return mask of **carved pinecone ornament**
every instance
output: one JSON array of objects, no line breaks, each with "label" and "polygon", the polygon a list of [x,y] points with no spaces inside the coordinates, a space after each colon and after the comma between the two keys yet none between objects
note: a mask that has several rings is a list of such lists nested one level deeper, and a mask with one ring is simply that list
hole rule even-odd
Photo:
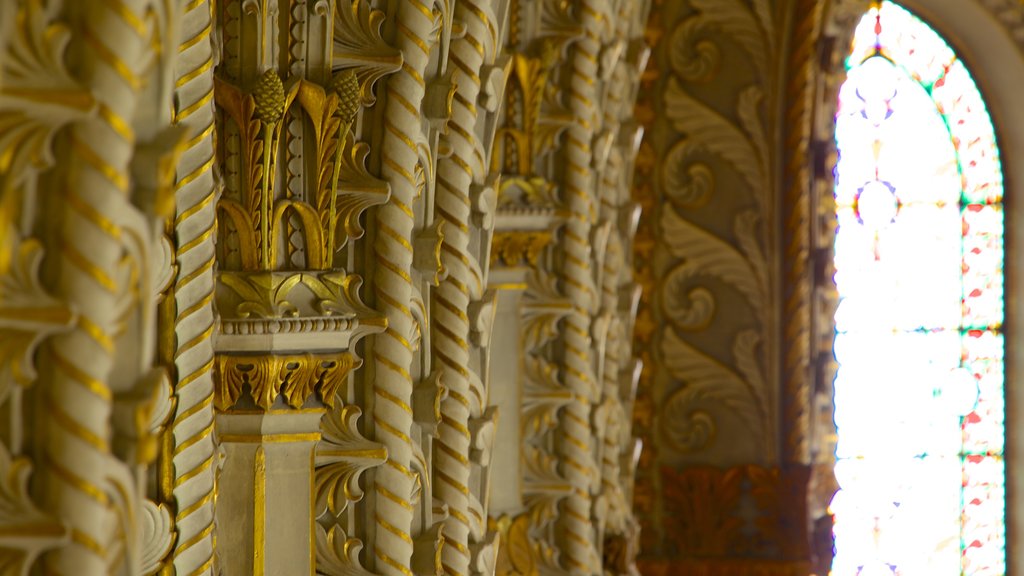
[{"label": "carved pinecone ornament", "polygon": [[354,119],[360,108],[360,87],[355,73],[351,70],[347,69],[333,76],[330,87],[338,96],[340,101],[338,112],[342,120],[347,123]]},{"label": "carved pinecone ornament", "polygon": [[284,113],[285,96],[284,89],[281,79],[274,70],[267,70],[261,77],[254,93],[257,117],[264,123],[274,123],[280,120]]}]

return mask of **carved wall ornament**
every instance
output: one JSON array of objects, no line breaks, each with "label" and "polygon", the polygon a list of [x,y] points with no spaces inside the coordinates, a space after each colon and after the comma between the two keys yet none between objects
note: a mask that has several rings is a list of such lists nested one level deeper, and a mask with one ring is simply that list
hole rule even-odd
[{"label": "carved wall ornament", "polygon": [[[666,401],[663,429],[671,445],[685,454],[710,448],[716,411],[707,409],[710,401],[737,411],[766,462],[774,460],[777,395],[775,383],[769,376],[775,363],[773,302],[775,298],[773,260],[777,245],[772,232],[776,217],[772,202],[775,186],[769,142],[770,125],[762,114],[765,93],[775,85],[771,66],[776,57],[774,18],[767,2],[704,2],[691,2],[696,12],[680,21],[665,42],[673,73],[664,80],[664,112],[675,134],[684,135],[665,151],[660,184],[664,195],[674,204],[663,209],[660,218],[661,247],[672,263],[665,268],[658,298],[661,316],[673,324],[662,331],[661,356],[665,372],[683,386]],[[716,64],[726,43],[734,43],[751,62],[753,74],[736,93],[736,109],[726,112],[692,94],[687,86],[717,81]],[[697,223],[696,211],[708,209],[714,201],[721,173],[742,182],[740,207],[731,212],[731,225],[723,231],[724,221],[711,228]],[[691,334],[697,335],[712,327],[731,326],[731,356],[724,364],[690,343]],[[710,286],[722,285],[737,292],[745,300],[752,322],[738,322],[734,314],[721,315],[717,304],[722,292]]]},{"label": "carved wall ornament", "polygon": [[73,33],[66,22],[58,18],[61,2],[20,2],[13,16],[19,22],[6,46],[7,57],[3,61],[3,75],[6,81],[0,92],[0,148],[5,152],[0,158],[0,174],[6,176],[2,182],[4,194],[11,194],[39,169],[52,166],[55,161],[52,150],[52,140],[58,130],[95,112],[96,100],[88,90],[68,72],[63,60]]},{"label": "carved wall ornament", "polygon": [[[368,175],[363,165],[368,149],[350,139],[350,129],[361,104],[355,72],[346,70],[334,75],[328,91],[306,80],[291,81],[287,90],[276,73],[269,71],[263,75],[254,92],[246,95],[225,81],[217,81],[217,103],[227,111],[237,127],[245,150],[245,169],[238,198],[222,198],[218,205],[227,232],[238,235],[238,253],[228,260],[243,270],[274,270],[288,265],[279,249],[285,242],[283,235],[292,222],[297,223],[296,232],[301,234],[305,269],[316,270],[332,268],[336,252],[353,236],[358,237],[363,232],[357,221],[362,211],[387,199],[387,186]],[[316,150],[310,183],[304,198],[276,198],[277,158],[283,118],[295,101],[310,119]]]},{"label": "carved wall ornament", "polygon": [[491,246],[491,263],[500,263],[511,267],[523,265],[536,266],[539,258],[543,251],[553,240],[551,232],[504,232],[496,234]]},{"label": "carved wall ornament", "polygon": [[321,525],[317,524],[316,529],[316,569],[318,575],[327,576],[370,576],[374,574],[362,567],[359,557],[363,544],[360,540],[353,538],[348,538],[341,527],[336,525],[327,530]]},{"label": "carved wall ornament", "polygon": [[38,509],[29,494],[29,477],[33,469],[29,458],[12,458],[5,447],[0,446],[0,511],[0,528],[3,534],[0,538],[0,572],[7,576],[27,576],[36,560],[44,551],[67,544],[70,536],[66,526]]},{"label": "carved wall ornament", "polygon": [[353,70],[359,82],[359,93],[363,105],[371,106],[375,103],[374,84],[382,78],[399,70],[403,63],[402,53],[382,39],[380,30],[386,18],[385,12],[373,9],[367,0],[340,0],[334,12],[335,16],[331,67],[335,70]]},{"label": "carved wall ornament", "polygon": [[217,355],[216,373],[219,379],[215,394],[215,404],[219,410],[228,410],[236,405],[246,389],[256,406],[264,410],[270,410],[280,399],[291,408],[301,408],[315,392],[324,405],[333,406],[335,394],[345,382],[349,372],[361,363],[350,352],[333,355],[315,354],[293,355]]},{"label": "carved wall ornament", "polygon": [[39,281],[39,269],[43,256],[43,248],[38,240],[28,239],[15,245],[12,265],[6,274],[0,275],[0,403],[4,402],[13,385],[27,386],[33,383],[37,377],[34,356],[41,342],[49,336],[67,331],[76,320],[76,316],[66,305],[47,294]]},{"label": "carved wall ornament", "polygon": [[328,511],[336,516],[351,502],[362,500],[364,493],[359,484],[361,474],[367,470],[383,464],[387,458],[386,448],[381,444],[367,440],[358,431],[357,422],[362,413],[358,406],[350,405],[343,406],[339,403],[323,420],[323,438],[316,448],[315,503],[314,516],[319,517]]}]

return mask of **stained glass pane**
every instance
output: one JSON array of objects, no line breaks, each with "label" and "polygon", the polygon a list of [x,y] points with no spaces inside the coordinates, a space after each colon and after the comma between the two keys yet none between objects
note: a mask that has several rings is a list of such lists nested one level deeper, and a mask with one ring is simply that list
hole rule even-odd
[{"label": "stained glass pane", "polygon": [[1004,315],[1002,173],[991,120],[971,75],[946,42],[917,17],[891,2],[883,2],[866,14],[857,27],[837,113],[835,280],[840,298],[836,316],[835,354],[839,367],[835,382],[835,420],[838,432],[836,475],[840,488],[832,503],[836,549],[832,575],[969,576],[1005,574],[1004,343],[1001,329]]}]

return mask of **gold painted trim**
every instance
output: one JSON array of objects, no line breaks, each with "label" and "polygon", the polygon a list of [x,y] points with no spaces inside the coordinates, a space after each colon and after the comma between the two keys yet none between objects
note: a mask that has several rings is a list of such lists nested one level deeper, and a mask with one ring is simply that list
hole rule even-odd
[{"label": "gold painted trim", "polygon": [[490,284],[488,288],[503,291],[525,291],[529,286],[525,283],[500,283],[498,284]]},{"label": "gold painted trim", "polygon": [[316,576],[316,548],[317,544],[316,523],[316,498],[315,481],[316,471],[315,467],[316,455],[316,450],[310,450],[309,474],[309,538],[309,566],[310,576]]},{"label": "gold painted trim", "polygon": [[224,434],[219,436],[219,442],[270,444],[268,443],[288,443],[317,442],[321,440],[321,434],[318,432],[314,433],[272,434],[265,435],[229,434]]},{"label": "gold painted trim", "polygon": [[224,412],[233,415],[281,415],[304,414],[325,414],[328,408],[322,407],[316,407],[314,408],[298,408],[294,409],[288,408],[273,408],[268,410],[236,409],[231,409]]},{"label": "gold painted trim", "polygon": [[262,445],[257,447],[254,466],[254,500],[253,533],[254,546],[253,555],[253,576],[264,576],[265,572],[266,516],[266,465],[264,448]]}]

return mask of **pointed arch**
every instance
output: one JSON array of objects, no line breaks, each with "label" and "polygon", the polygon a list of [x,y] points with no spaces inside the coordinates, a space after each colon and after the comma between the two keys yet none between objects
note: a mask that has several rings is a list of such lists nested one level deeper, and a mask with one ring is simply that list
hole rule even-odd
[{"label": "pointed arch", "polygon": [[[1004,158],[1003,171],[999,172],[997,163],[996,173],[1005,174],[1007,193],[1011,198],[1021,179],[1016,175],[1021,171],[1013,160],[1021,142],[1022,113],[1011,104],[1022,86],[1024,60],[1010,35],[999,27],[983,7],[975,3],[951,2],[944,0],[909,0],[900,4],[919,15],[950,43],[944,48],[957,57],[946,63],[963,61],[976,76],[978,86],[992,112]],[[936,81],[947,77],[948,68],[929,71],[917,64],[918,70],[910,70],[915,65],[900,66],[900,60],[906,61],[909,54],[885,54],[874,46],[861,47],[861,51],[850,61],[855,70],[861,63],[870,61],[876,72],[888,67],[914,80],[927,96],[933,95]],[[965,220],[984,212],[999,211],[998,198],[984,196],[990,187],[984,185],[972,192],[968,175],[963,174],[964,163],[971,164],[971,160],[960,161],[970,153],[962,147],[951,146],[953,157],[957,159],[953,176],[962,178],[968,189],[963,197]],[[855,185],[844,187],[843,178],[840,168],[837,197],[841,212],[845,200],[848,216],[858,217],[857,205],[863,186]],[[824,21],[827,36],[842,38],[843,32],[836,32],[844,17],[851,14],[850,2],[833,4]],[[972,322],[985,324],[982,328],[986,330],[992,328],[1002,336],[1002,317],[973,318]],[[938,114],[947,125],[964,120],[949,117],[948,109],[952,102],[935,102]],[[1007,322],[1011,330],[1019,313],[1011,298],[1006,309]],[[1006,214],[1007,226],[1012,229],[1014,222],[1022,219],[1012,203]],[[1009,370],[1006,382],[1013,382],[1014,350],[1010,346],[1006,351]],[[828,126],[821,120],[830,118],[826,113],[818,113],[815,121],[819,134],[828,132]],[[973,313],[970,304],[972,293],[977,292],[976,287],[966,290],[965,297],[964,318]],[[826,89],[817,107],[827,112],[830,98],[836,96]],[[1013,390],[1006,390],[1011,402],[1006,420],[1015,420]],[[1008,252],[1015,253],[1016,235],[1010,235],[1006,247]],[[848,52],[850,44],[840,41],[836,43],[836,52]],[[1012,291],[1015,284],[1011,269],[1007,281],[1008,291]],[[1012,482],[1020,479],[1012,471],[1007,474],[1007,481]],[[899,210],[905,206],[898,198],[894,209]],[[827,379],[827,370],[817,378],[821,380]],[[818,309],[822,313],[828,313],[828,305]],[[985,292],[1002,287],[985,286]],[[1016,445],[1010,438],[1008,446],[1012,450]],[[970,140],[962,139],[957,144],[967,144]],[[974,541],[967,541],[964,546],[969,548]],[[993,568],[995,574],[1006,568]],[[1008,454],[1009,461],[1014,462],[1013,454]],[[887,190],[877,191],[882,197]],[[969,330],[979,327],[966,325]],[[984,54],[984,58],[977,58],[977,54]],[[831,70],[835,79],[837,70]],[[977,573],[967,569],[966,574]],[[967,244],[972,240],[968,233]],[[996,184],[1002,184],[1001,176]],[[968,253],[974,248],[967,246]],[[838,86],[839,82],[833,82],[833,86]],[[998,312],[1002,312],[1001,301]],[[1012,333],[1006,337],[1012,340]],[[966,259],[959,264],[967,264]],[[869,3],[853,3],[863,5]]]}]

